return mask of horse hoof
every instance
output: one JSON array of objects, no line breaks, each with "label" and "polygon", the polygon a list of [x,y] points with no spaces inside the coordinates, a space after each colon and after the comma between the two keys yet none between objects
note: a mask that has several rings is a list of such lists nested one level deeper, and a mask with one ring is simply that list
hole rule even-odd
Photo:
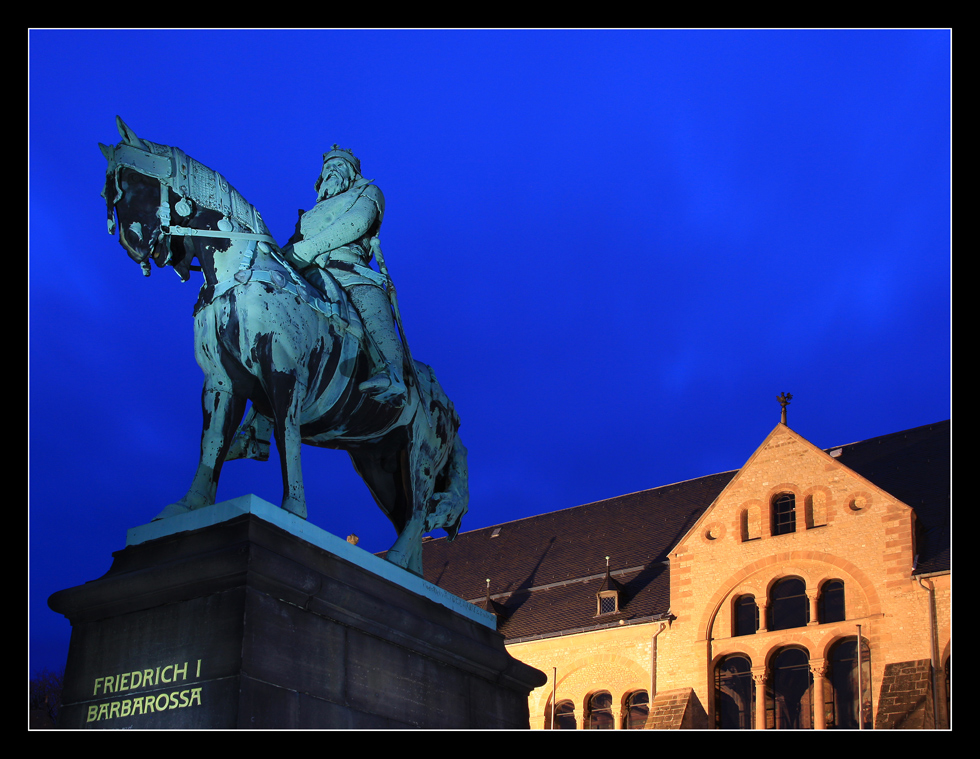
[{"label": "horse hoof", "polygon": [[408,554],[401,550],[394,547],[388,550],[385,557],[388,562],[424,579],[421,557],[420,553],[416,551]]}]

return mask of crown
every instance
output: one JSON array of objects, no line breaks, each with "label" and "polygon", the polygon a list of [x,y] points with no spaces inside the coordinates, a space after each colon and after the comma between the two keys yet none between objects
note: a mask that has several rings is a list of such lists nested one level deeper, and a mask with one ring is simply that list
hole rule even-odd
[{"label": "crown", "polygon": [[351,164],[355,170],[357,174],[361,174],[360,166],[360,162],[350,150],[340,148],[336,143],[332,146],[332,150],[323,154],[323,161],[325,162],[332,158],[342,158]]}]

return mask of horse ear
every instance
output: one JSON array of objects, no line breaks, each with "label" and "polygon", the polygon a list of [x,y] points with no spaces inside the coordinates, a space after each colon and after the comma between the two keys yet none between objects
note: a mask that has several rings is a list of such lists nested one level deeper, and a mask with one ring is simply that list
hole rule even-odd
[{"label": "horse ear", "polygon": [[114,153],[114,149],[99,142],[100,149],[107,161],[111,161]]},{"label": "horse ear", "polygon": [[128,144],[142,149],[146,149],[146,147],[131,128],[130,129],[117,114],[116,121],[117,128],[124,141]]}]

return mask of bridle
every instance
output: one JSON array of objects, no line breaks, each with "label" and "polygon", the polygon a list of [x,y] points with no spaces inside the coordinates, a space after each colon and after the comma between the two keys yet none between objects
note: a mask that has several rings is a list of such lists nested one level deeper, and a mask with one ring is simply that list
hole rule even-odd
[{"label": "bridle", "polygon": [[[160,185],[160,202],[156,213],[164,236],[208,237],[263,242],[278,250],[278,246],[255,207],[246,201],[222,175],[189,156],[177,147],[162,145],[141,139],[142,146],[125,140],[113,148],[99,144],[108,161],[107,176],[112,176],[115,195],[110,204],[111,210],[123,196],[118,174],[125,167],[131,168],[143,175],[157,180]],[[217,230],[194,229],[171,224],[170,190],[179,197],[174,209],[180,214],[191,213],[190,200],[208,209],[222,214]],[[110,210],[109,233],[114,235],[115,229]],[[145,275],[149,275],[149,264],[144,260],[141,264]],[[235,223],[249,231],[243,232],[234,231]]]}]

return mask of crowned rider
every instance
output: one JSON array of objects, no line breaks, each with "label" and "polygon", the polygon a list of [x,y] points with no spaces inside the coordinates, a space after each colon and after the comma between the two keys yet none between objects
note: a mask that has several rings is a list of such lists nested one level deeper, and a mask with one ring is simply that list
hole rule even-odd
[{"label": "crowned rider", "polygon": [[405,354],[397,332],[389,299],[385,291],[386,277],[369,267],[373,254],[371,240],[379,233],[384,211],[384,198],[380,189],[360,174],[360,161],[348,150],[340,149],[335,143],[332,150],[324,154],[321,172],[315,184],[318,202],[312,210],[300,213],[296,231],[282,251],[299,272],[318,289],[323,290],[324,270],[328,271],[346,292],[357,311],[384,364],[376,367],[372,376],[360,385],[361,391],[396,407],[403,406],[407,395],[403,372]]}]

